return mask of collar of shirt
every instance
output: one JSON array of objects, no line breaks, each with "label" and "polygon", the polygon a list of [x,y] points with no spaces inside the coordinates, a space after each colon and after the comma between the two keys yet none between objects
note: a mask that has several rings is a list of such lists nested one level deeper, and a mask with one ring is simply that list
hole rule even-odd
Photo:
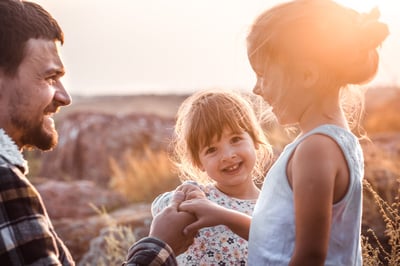
[{"label": "collar of shirt", "polygon": [[14,141],[10,138],[2,128],[0,128],[0,156],[9,163],[23,169],[24,174],[28,174],[28,164],[26,160],[25,161],[22,154],[19,150],[17,146]]}]

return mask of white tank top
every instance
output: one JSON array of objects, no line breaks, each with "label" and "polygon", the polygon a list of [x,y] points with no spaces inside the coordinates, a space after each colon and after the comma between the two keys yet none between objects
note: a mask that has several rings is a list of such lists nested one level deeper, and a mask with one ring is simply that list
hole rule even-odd
[{"label": "white tank top", "polygon": [[249,266],[268,265],[288,265],[294,250],[295,234],[293,194],[287,179],[286,171],[288,160],[300,142],[312,134],[321,134],[329,136],[340,146],[346,159],[350,175],[350,182],[348,190],[343,199],[333,205],[331,229],[327,257],[324,265],[341,266],[362,266],[361,239],[362,197],[362,181],[364,174],[364,162],[361,147],[357,139],[351,132],[334,125],[323,125],[314,129],[286,146],[281,154],[268,173],[263,185],[259,198],[254,209],[249,238]]}]

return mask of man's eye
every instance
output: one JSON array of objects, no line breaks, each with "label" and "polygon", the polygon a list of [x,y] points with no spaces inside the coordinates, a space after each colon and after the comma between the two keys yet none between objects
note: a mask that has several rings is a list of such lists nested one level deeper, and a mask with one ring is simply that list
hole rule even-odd
[{"label": "man's eye", "polygon": [[46,78],[46,81],[50,84],[52,85],[56,83],[57,81],[57,77],[53,76]]}]

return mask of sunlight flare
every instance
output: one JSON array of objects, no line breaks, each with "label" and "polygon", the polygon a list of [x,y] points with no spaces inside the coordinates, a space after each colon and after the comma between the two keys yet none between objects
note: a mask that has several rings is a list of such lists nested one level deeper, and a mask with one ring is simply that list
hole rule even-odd
[{"label": "sunlight flare", "polygon": [[398,4],[397,5],[397,1],[385,0],[337,0],[337,2],[341,4],[350,8],[354,9],[359,12],[366,13],[370,11],[374,8],[377,7],[380,11],[382,20],[385,20],[385,14],[391,10],[392,9],[396,9]]}]

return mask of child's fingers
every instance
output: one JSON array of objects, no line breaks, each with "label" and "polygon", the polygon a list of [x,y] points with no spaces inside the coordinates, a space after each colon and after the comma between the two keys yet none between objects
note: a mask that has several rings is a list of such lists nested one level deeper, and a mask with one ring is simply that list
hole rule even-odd
[{"label": "child's fingers", "polygon": [[197,211],[199,210],[199,206],[198,201],[197,199],[189,199],[191,200],[186,200],[182,202],[179,206],[178,210],[181,211],[187,212],[192,214],[196,215],[196,209]]},{"label": "child's fingers", "polygon": [[194,209],[195,207],[195,205],[194,205],[192,200],[186,200],[182,202],[179,206],[178,210],[181,211],[185,211],[191,213],[195,213]]},{"label": "child's fingers", "polygon": [[176,191],[182,191],[186,194],[192,191],[202,191],[200,187],[196,184],[189,183],[185,183],[181,185],[176,188]]},{"label": "child's fingers", "polygon": [[206,197],[204,192],[200,190],[195,190],[191,191],[187,193],[186,194],[186,200],[195,199],[205,198]]},{"label": "child's fingers", "polygon": [[181,191],[175,191],[173,194],[173,196],[169,205],[170,206],[175,207],[177,211],[179,207],[179,206],[185,199],[185,193]]},{"label": "child's fingers", "polygon": [[200,223],[199,220],[198,220],[193,223],[186,226],[183,231],[184,235],[191,235],[189,234],[193,235],[196,234],[197,231],[202,228]]}]

